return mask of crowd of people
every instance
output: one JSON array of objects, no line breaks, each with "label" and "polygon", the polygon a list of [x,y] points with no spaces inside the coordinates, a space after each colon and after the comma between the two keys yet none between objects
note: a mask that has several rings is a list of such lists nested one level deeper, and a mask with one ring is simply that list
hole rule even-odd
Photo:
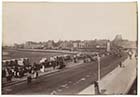
[{"label": "crowd of people", "polygon": [[7,61],[6,59],[6,61],[1,64],[3,64],[2,71],[2,78],[6,78],[8,82],[11,82],[12,80],[12,78],[21,78],[25,76],[26,75],[28,74],[26,73],[32,72],[30,73],[35,73],[37,70],[37,66],[35,65],[30,65],[29,59],[27,58],[26,57],[23,61],[23,65],[20,65],[19,66],[18,61],[17,59],[13,60],[9,60]]},{"label": "crowd of people", "polygon": [[[19,59],[3,60],[2,65],[3,63],[2,70],[2,78],[6,78],[7,82],[11,82],[13,78],[21,78],[25,76],[26,76],[29,81],[29,83],[32,77],[37,79],[39,71],[44,72],[45,72],[45,69],[48,68],[52,67],[54,69],[60,69],[65,68],[66,64],[69,62],[73,62],[75,63],[79,61],[77,60],[86,59],[85,56],[73,55],[58,55],[60,56],[55,56],[48,58],[42,58],[39,63],[36,63],[30,64],[30,60],[27,58],[22,58],[22,61],[19,61]],[[19,64],[22,62],[23,65]]]},{"label": "crowd of people", "polygon": [[[83,62],[88,62],[95,61],[96,59],[96,55],[98,54],[76,54],[72,55],[63,55],[55,56],[48,58],[42,58],[39,63],[36,63],[30,64],[30,60],[27,58],[23,58],[22,60],[22,64],[24,65],[19,65],[18,59],[14,59],[6,61],[3,61],[2,73],[2,77],[5,78],[6,78],[7,82],[11,82],[12,80],[12,78],[21,78],[25,76],[27,77],[28,84],[29,83],[30,83],[32,79],[33,78],[37,78],[39,74],[39,71],[44,72],[45,72],[45,69],[48,68],[52,67],[54,69],[60,69],[65,68],[65,67],[68,62],[72,62],[76,63],[80,60],[83,60]],[[115,52],[111,53],[109,54],[115,54],[120,56],[121,55]],[[100,56],[106,55],[109,53],[102,53],[104,54],[100,54]]]}]

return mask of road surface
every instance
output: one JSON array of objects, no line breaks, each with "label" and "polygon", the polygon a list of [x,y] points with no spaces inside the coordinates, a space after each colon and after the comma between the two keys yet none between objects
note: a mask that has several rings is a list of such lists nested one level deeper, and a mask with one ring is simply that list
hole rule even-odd
[{"label": "road surface", "polygon": [[[97,80],[97,62],[91,62],[89,63],[85,63],[75,66],[71,68],[60,70],[62,71],[56,72],[54,73],[49,75],[45,75],[41,77],[36,80],[35,80],[29,85],[27,85],[26,81],[18,84],[2,88],[2,94],[24,94],[22,95],[29,94],[76,94],[88,86],[95,80]],[[117,67],[119,62],[126,59],[127,55],[125,54],[124,53],[122,58],[121,56],[121,58],[114,55],[110,55],[106,57],[101,58],[101,78],[111,71],[116,67]]]}]

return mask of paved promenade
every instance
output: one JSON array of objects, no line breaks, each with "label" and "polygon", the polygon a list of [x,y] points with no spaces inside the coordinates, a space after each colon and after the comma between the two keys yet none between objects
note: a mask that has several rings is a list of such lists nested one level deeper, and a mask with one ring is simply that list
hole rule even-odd
[{"label": "paved promenade", "polygon": [[[127,58],[123,63],[123,65],[121,68],[118,64],[118,67],[104,77],[99,81],[99,87],[102,95],[103,94],[118,94],[116,95],[123,94],[127,94],[127,92],[128,92],[136,77],[136,68],[137,66],[135,57],[134,57],[131,59]],[[94,85],[90,85],[90,86],[80,92],[79,94],[85,94],[83,95],[87,94],[91,95],[92,94],[97,94],[95,93],[95,89]]]}]

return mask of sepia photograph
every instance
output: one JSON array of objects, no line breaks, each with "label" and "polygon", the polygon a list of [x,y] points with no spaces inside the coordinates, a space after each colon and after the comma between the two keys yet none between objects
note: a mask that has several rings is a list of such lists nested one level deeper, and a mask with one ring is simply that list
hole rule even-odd
[{"label": "sepia photograph", "polygon": [[137,2],[10,2],[2,1],[2,42],[1,83],[1,91],[2,95],[138,95],[137,85],[138,81],[137,77],[138,77],[138,34],[138,13]]}]

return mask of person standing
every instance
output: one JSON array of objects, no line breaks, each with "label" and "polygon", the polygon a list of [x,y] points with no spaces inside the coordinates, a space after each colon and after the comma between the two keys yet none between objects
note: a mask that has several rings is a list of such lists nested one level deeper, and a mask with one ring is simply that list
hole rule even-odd
[{"label": "person standing", "polygon": [[38,72],[36,71],[34,71],[34,78],[37,79],[38,77]]},{"label": "person standing", "polygon": [[77,59],[75,54],[73,58],[74,59],[74,63],[77,63]]},{"label": "person standing", "polygon": [[99,85],[97,81],[94,81],[95,93],[95,94],[99,95],[100,94]]},{"label": "person standing", "polygon": [[129,51],[128,54],[130,59],[132,59],[132,53],[133,55],[132,51]]},{"label": "person standing", "polygon": [[43,64],[42,67],[40,70],[41,72],[45,72],[45,66]]}]

